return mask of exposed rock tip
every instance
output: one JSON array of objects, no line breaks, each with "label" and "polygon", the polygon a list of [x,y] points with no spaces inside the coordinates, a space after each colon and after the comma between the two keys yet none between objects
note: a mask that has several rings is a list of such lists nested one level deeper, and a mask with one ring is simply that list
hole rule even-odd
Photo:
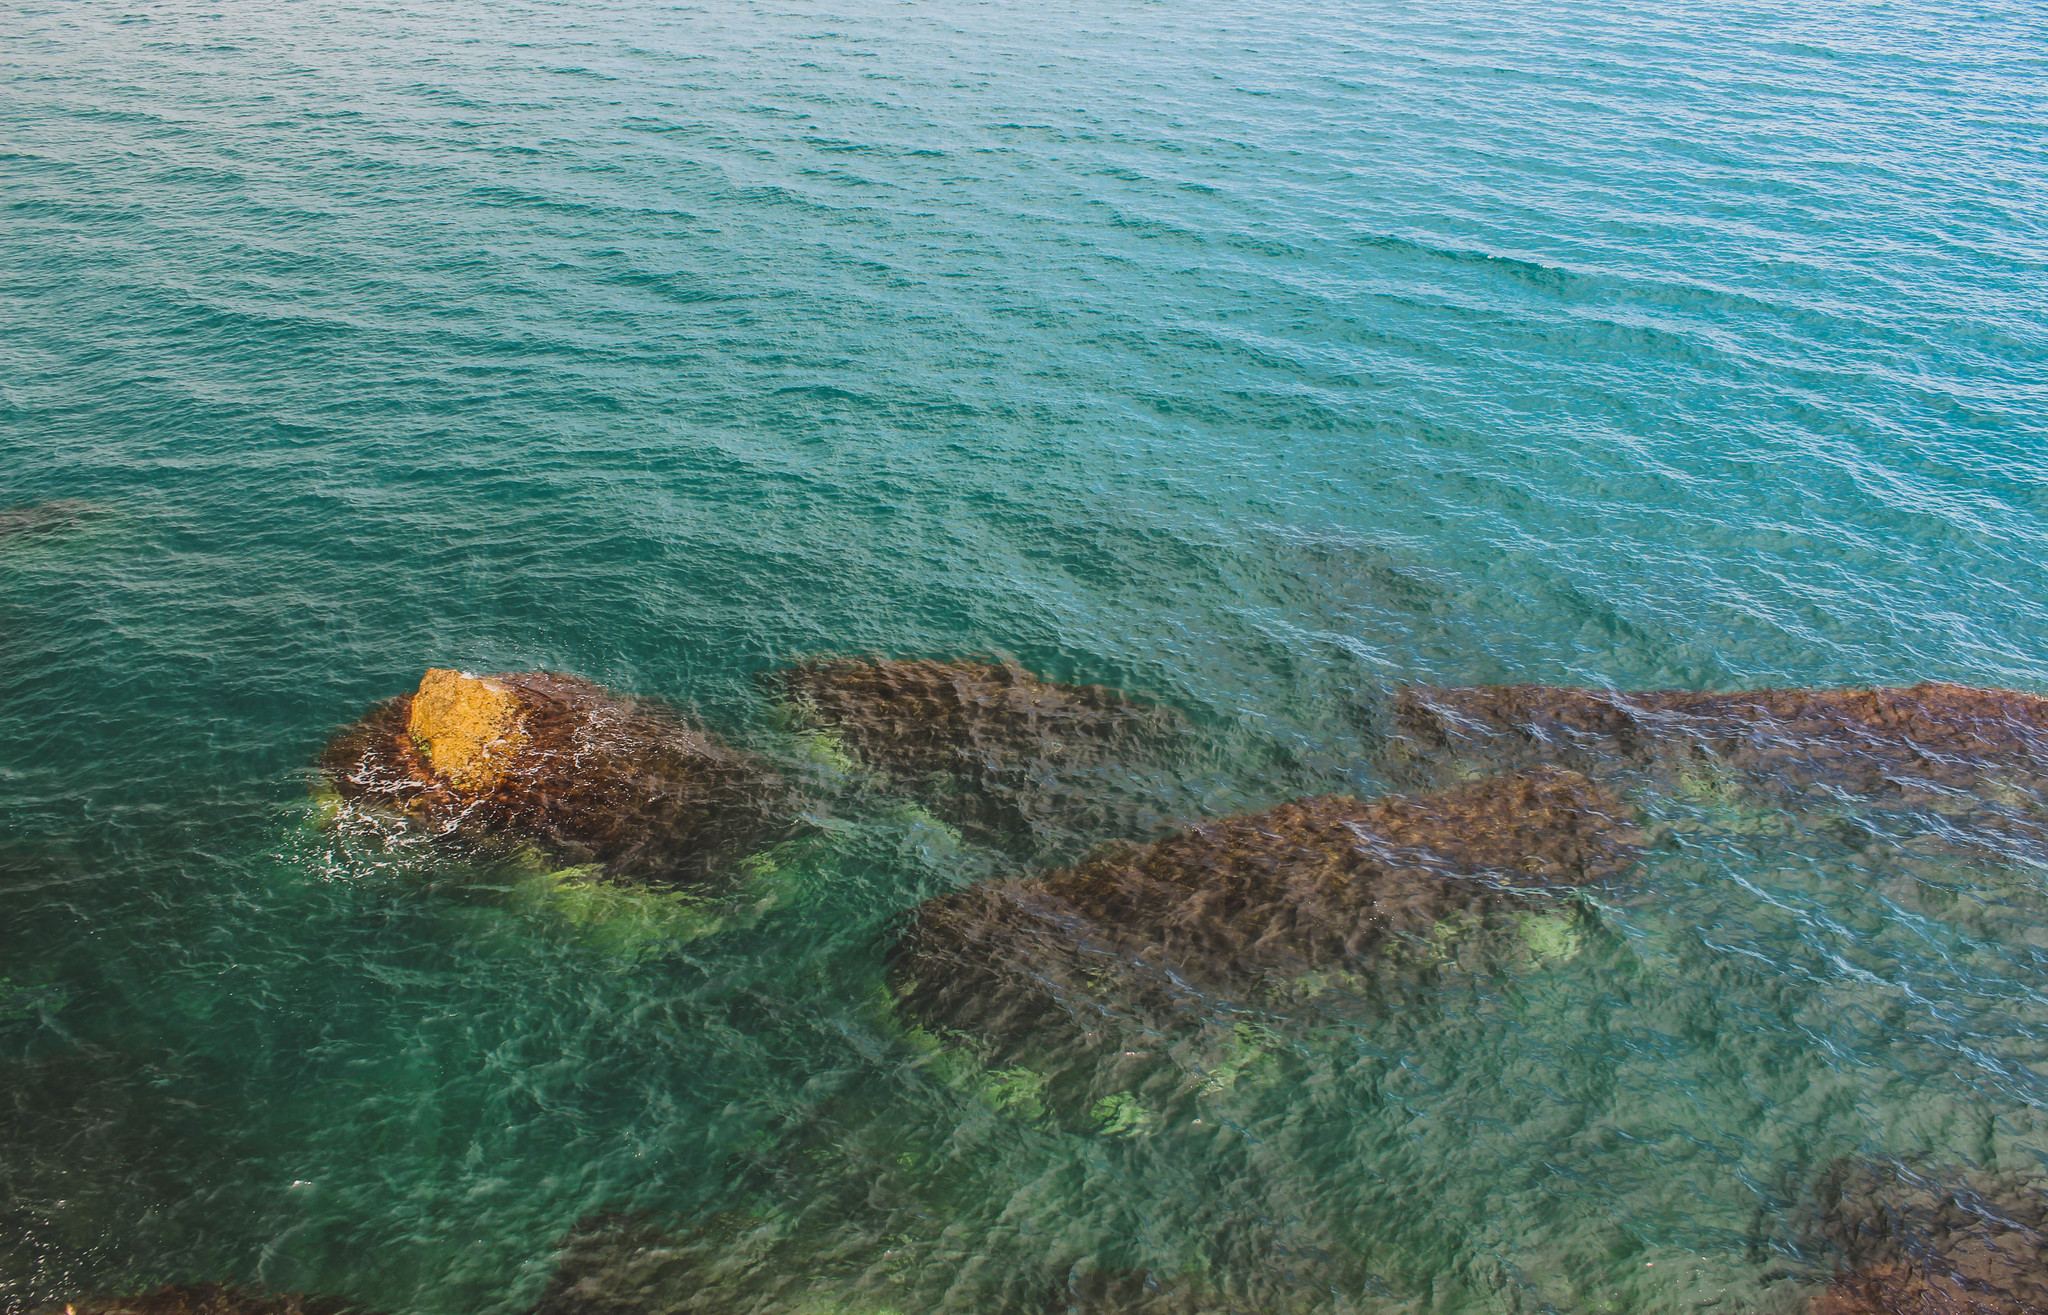
[{"label": "exposed rock tip", "polygon": [[411,704],[407,728],[408,737],[436,775],[465,792],[489,790],[502,781],[508,765],[526,741],[522,703],[514,689],[502,682],[447,669],[428,669]]}]

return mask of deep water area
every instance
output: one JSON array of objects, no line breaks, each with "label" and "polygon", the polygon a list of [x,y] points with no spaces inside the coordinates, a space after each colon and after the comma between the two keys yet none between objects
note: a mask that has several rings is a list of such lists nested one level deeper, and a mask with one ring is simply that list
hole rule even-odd
[{"label": "deep water area", "polygon": [[[292,3],[9,0],[0,30],[0,1313],[194,1282],[302,1292],[396,1315],[1018,1312],[1803,1312],[1851,1257],[1840,1220],[1905,1173],[2003,1198],[2048,1184],[2048,854],[1816,785],[1757,791],[1709,763],[1600,777],[1631,813],[1627,870],[1389,936],[1370,967],[1319,965],[1287,999],[1222,986],[1172,1010],[1044,1027],[1023,1059],[898,1006],[890,958],[914,909],[978,882],[1029,883],[1104,849],[1310,797],[1418,790],[1392,711],[1405,688],[1512,684],[1698,692],[1955,684],[2048,694],[2048,11],[2020,0],[1758,4],[849,0]],[[718,884],[637,888],[511,835],[441,834],[334,792],[317,767],[332,737],[433,669],[564,673],[663,707],[749,764],[776,816]],[[894,731],[829,725],[788,674],[877,659],[978,663],[991,681],[1140,726],[1021,803],[975,795],[1026,778],[929,754],[878,770]],[[635,1287],[615,1259],[638,1246],[666,1257]],[[1979,772],[2000,809],[2041,800]]]}]

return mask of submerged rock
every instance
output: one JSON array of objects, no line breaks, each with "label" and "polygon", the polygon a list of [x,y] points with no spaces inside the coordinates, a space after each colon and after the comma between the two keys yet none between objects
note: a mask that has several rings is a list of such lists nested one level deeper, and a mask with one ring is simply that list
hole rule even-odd
[{"label": "submerged rock", "polygon": [[647,1315],[679,1309],[703,1286],[703,1271],[707,1258],[701,1240],[670,1231],[646,1216],[613,1212],[585,1219],[563,1240],[557,1254],[555,1272],[529,1315]]},{"label": "submerged rock", "polygon": [[61,1308],[65,1315],[362,1315],[360,1308],[335,1299],[306,1297],[298,1294],[278,1294],[210,1284],[168,1286],[144,1295],[93,1302],[68,1303]]},{"label": "submerged rock", "polygon": [[691,1226],[668,1224],[642,1213],[606,1212],[581,1220],[559,1246],[556,1271],[529,1315],[675,1315],[686,1310],[716,1315],[766,1309],[793,1315],[908,1315],[915,1307],[861,1296],[859,1274],[833,1261],[843,1242],[808,1237],[808,1246],[796,1243],[779,1227],[738,1214],[713,1215]]},{"label": "submerged rock", "polygon": [[1160,841],[1029,880],[987,883],[927,902],[893,953],[891,975],[896,995],[925,1026],[987,1038],[999,1056],[1069,1048],[1056,1041],[1033,1048],[1028,1038],[1048,1024],[1064,1035],[1149,1005],[1175,1008],[1209,990],[1253,990],[1263,978],[1297,976],[1370,957],[1388,940],[1427,944],[1448,924],[1474,925],[1492,913],[1543,908],[1548,891],[1613,877],[1634,863],[1643,842],[1630,807],[1577,772],[1543,768],[1430,794],[1362,800],[1340,796],[1301,799],[1262,813],[1191,826]]},{"label": "submerged rock", "polygon": [[0,539],[51,531],[76,525],[100,510],[95,504],[78,499],[60,499],[0,509]]},{"label": "submerged rock", "polygon": [[951,823],[1000,840],[1062,833],[1124,835],[1155,824],[1155,804],[1134,792],[1118,767],[1152,757],[1189,729],[1181,714],[1098,685],[1076,686],[1045,680],[1009,662],[919,659],[813,661],[770,676],[802,720],[831,733],[861,763],[901,783],[923,787],[935,812]]},{"label": "submerged rock", "polygon": [[2043,1185],[1977,1173],[1955,1173],[1932,1178],[1895,1165],[1838,1164],[1822,1178],[1815,1200],[1818,1239],[1839,1258],[1842,1273],[1811,1305],[1812,1315],[2035,1315],[2048,1310],[2048,1198]]},{"label": "submerged rock", "polygon": [[691,881],[777,833],[777,780],[758,764],[729,749],[661,704],[618,696],[591,682],[559,673],[533,672],[480,677],[437,668],[426,673],[418,692],[384,703],[332,740],[322,758],[323,767],[341,796],[394,806],[447,830],[518,835],[548,844],[567,863],[601,863],[606,877],[651,881]]},{"label": "submerged rock", "polygon": [[1835,792],[1880,806],[1933,811],[2021,838],[2048,839],[2043,804],[2048,787],[2048,698],[2007,690],[1925,683],[1909,687],[1832,690],[1768,690],[1734,693],[1683,691],[1618,692],[1530,685],[1404,689],[1393,700],[1393,725],[1398,743],[1430,764],[1458,758],[1498,766],[1542,761],[1560,763],[1597,774],[1622,768],[1676,774],[1683,783],[1718,765],[1751,785],[1796,793]]},{"label": "submerged rock", "polygon": [[[78,1023],[66,1017],[61,996],[39,991],[26,1026],[12,1027],[0,1016],[0,1275],[0,1311],[61,1310],[65,1297],[88,1309],[80,1275],[137,1273],[156,1256],[203,1244],[211,1222],[189,1207],[195,1175],[205,1171],[188,1152],[187,1140],[196,1119],[221,1127],[220,1110],[208,1102],[193,1056],[150,1045],[132,1049],[71,1042],[52,1048],[48,1043]],[[209,1143],[210,1153],[232,1157],[256,1153],[237,1137],[230,1121],[226,1135]]]}]

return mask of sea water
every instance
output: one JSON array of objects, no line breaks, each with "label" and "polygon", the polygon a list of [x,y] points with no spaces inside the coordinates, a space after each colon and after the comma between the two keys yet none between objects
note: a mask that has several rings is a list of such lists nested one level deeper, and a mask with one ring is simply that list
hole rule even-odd
[{"label": "sea water", "polygon": [[1318,792],[1388,790],[1374,710],[1406,682],[1730,689],[1940,680],[2048,691],[2048,20],[2027,3],[1508,4],[707,0],[697,4],[30,0],[0,15],[0,506],[84,503],[0,547],[0,1308],[204,1279],[300,1290],[421,1315],[525,1310],[581,1220],[625,1217],[735,1238],[696,1310],[1056,1310],[1082,1274],[1137,1274],[1336,1311],[1797,1311],[1830,1271],[1799,1226],[1814,1176],[1847,1157],[2027,1175],[2048,1155],[2048,874],[2021,855],[1940,856],[1857,820],[1699,789],[1643,801],[1658,840],[1644,864],[1490,967],[1446,963],[1368,1016],[1235,1020],[1161,1043],[1204,1078],[1173,1124],[1132,1100],[1077,1128],[919,1048],[875,994],[899,918],[929,895],[1088,850],[1080,833],[1025,858],[984,847],[885,792],[814,785],[806,841],[759,900],[629,926],[549,898],[531,856],[455,848],[322,800],[312,762],[332,732],[430,667],[563,670],[675,704],[727,740],[771,756],[789,748],[759,675],[816,654],[1001,655],[1054,679],[1105,683],[1185,712],[1202,748],[1155,790],[1162,827]]}]

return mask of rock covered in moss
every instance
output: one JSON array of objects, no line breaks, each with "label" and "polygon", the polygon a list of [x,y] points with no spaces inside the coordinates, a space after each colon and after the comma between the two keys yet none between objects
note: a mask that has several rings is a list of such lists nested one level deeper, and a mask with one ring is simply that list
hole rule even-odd
[{"label": "rock covered in moss", "polygon": [[761,765],[723,745],[661,704],[618,696],[587,680],[547,671],[479,676],[436,668],[426,673],[417,692],[382,704],[331,741],[321,765],[342,797],[392,805],[445,830],[516,835],[549,844],[565,862],[599,862],[609,877],[646,881],[693,881],[777,832],[778,782]]},{"label": "rock covered in moss", "polygon": [[1969,1171],[1923,1172],[1896,1164],[1842,1163],[1821,1175],[1810,1220],[1816,1238],[1835,1258],[1841,1270],[1830,1287],[1813,1300],[1812,1315],[2037,1315],[2048,1310],[2048,1184]]},{"label": "rock covered in moss", "polygon": [[[1207,990],[1240,992],[1265,977],[1295,975],[1371,956],[1389,938],[1427,939],[1447,922],[1544,907],[1550,891],[1615,877],[1637,860],[1643,840],[1630,807],[1578,773],[1546,767],[1436,793],[1360,800],[1342,795],[1298,800],[1261,813],[1190,826],[1150,846],[1127,849],[1030,880],[986,883],[925,903],[893,953],[891,975],[898,997],[924,1025],[994,1039],[1009,1054],[1046,1023],[1068,1032],[1148,997],[1169,1007]],[[1102,1004],[1104,981],[1117,982],[1115,1007]]]},{"label": "rock covered in moss", "polygon": [[944,820],[998,840],[1067,834],[1114,835],[1145,829],[1154,819],[1151,802],[1132,790],[1125,767],[1157,757],[1190,729],[1181,714],[1099,685],[1071,685],[1045,680],[1010,662],[919,659],[833,659],[810,662],[768,676],[803,719],[832,733],[864,765],[922,790]]},{"label": "rock covered in moss", "polygon": [[361,1309],[342,1301],[210,1284],[167,1286],[139,1296],[70,1303],[58,1308],[66,1315],[363,1315]]}]

